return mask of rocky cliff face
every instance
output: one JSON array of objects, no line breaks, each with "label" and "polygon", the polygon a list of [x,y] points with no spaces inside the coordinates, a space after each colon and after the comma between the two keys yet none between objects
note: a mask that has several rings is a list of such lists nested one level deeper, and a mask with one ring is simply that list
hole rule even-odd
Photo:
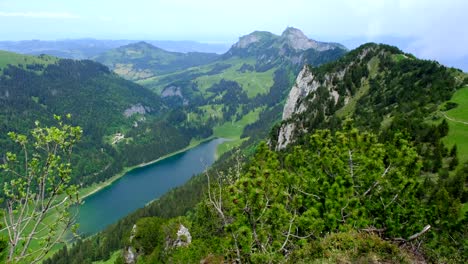
[{"label": "rocky cliff face", "polygon": [[190,233],[188,229],[184,225],[180,224],[179,229],[177,233],[177,237],[173,244],[174,247],[179,247],[186,246],[191,244],[192,238]]},{"label": "rocky cliff face", "polygon": [[345,49],[345,47],[341,45],[334,43],[330,43],[320,42],[309,38],[300,30],[292,27],[288,27],[281,35],[281,40],[286,43],[291,47],[296,50],[302,50],[313,49],[319,51],[323,51],[335,48],[340,48]]},{"label": "rocky cliff face", "polygon": [[[318,87],[319,83],[315,80],[314,81],[314,76],[308,66],[304,66],[300,73],[297,75],[296,81],[289,94],[283,111],[282,118],[283,121],[289,120],[295,114],[302,113],[305,109],[304,104],[301,104],[301,99],[305,98],[310,92],[315,91]],[[277,149],[283,149],[291,142],[294,130],[296,129],[296,125],[291,122],[283,125],[280,129],[277,142]]]},{"label": "rocky cliff face", "polygon": [[306,59],[303,53],[306,51],[322,52],[336,49],[345,52],[346,48],[340,44],[320,42],[308,38],[303,32],[296,28],[288,27],[280,36],[264,31],[256,31],[250,34],[240,37],[238,42],[234,44],[230,50],[223,56],[227,57],[234,56],[244,57],[255,56],[259,62],[266,64],[271,63],[279,58],[283,61],[287,60],[297,65],[297,64],[302,65]]},{"label": "rocky cliff face", "polygon": [[[123,254],[124,260],[126,264],[135,264],[137,261],[137,253],[135,249],[131,246],[127,246],[124,250]],[[137,227],[136,224],[135,224],[132,229],[131,234],[129,240],[130,244],[132,242],[137,231]]]},{"label": "rocky cliff face", "polygon": [[[345,76],[350,77],[357,66],[368,68],[368,59],[365,59],[371,49],[375,49],[375,47],[371,47],[360,50],[359,54],[353,56],[354,59],[345,64],[340,67],[332,69],[328,72],[314,73],[316,71],[309,66],[305,65],[298,75],[294,85],[291,89],[284,107],[282,118],[282,123],[279,129],[275,148],[279,150],[283,149],[292,142],[298,135],[306,133],[309,129],[305,123],[310,123],[313,118],[322,118],[323,113],[330,113],[342,107],[346,106],[353,94],[354,93],[350,91],[352,87],[346,87],[344,83]],[[360,83],[356,85],[360,87]],[[333,111],[329,108],[335,109]]]},{"label": "rocky cliff face", "polygon": [[238,48],[242,48],[240,49],[247,48],[249,45],[263,41],[269,38],[273,38],[277,37],[275,35],[268,32],[258,31],[253,32],[253,33],[240,37],[238,42],[233,45],[233,47]]}]

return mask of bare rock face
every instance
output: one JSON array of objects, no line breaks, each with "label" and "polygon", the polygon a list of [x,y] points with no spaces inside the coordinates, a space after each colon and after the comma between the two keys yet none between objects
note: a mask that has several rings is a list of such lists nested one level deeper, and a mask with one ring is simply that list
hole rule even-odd
[{"label": "bare rock face", "polygon": [[138,113],[143,115],[147,113],[151,112],[151,108],[146,106],[141,105],[143,104],[137,103],[139,104],[133,105],[125,110],[124,112],[124,116],[128,118],[129,117],[133,115]]},{"label": "bare rock face", "polygon": [[291,47],[297,50],[306,50],[312,48],[317,48],[318,44],[314,41],[307,38],[307,37],[303,32],[298,29],[290,27],[289,27],[283,32],[281,37],[284,38]]},{"label": "bare rock face", "polygon": [[189,231],[184,225],[180,224],[179,230],[178,230],[177,234],[177,238],[174,242],[173,246],[176,247],[186,246],[190,244],[191,244],[192,239],[191,235]]},{"label": "bare rock face", "polygon": [[168,87],[167,87],[162,91],[161,96],[162,97],[178,96],[182,98],[183,98],[183,96],[180,87],[174,86],[170,86]]},{"label": "bare rock face", "polygon": [[130,246],[131,247],[127,247],[127,248],[124,252],[124,260],[126,264],[135,264],[136,262],[136,253],[134,248]]},{"label": "bare rock face", "polygon": [[245,48],[249,46],[251,44],[257,42],[261,40],[261,37],[257,35],[253,34],[249,34],[249,35],[244,36],[240,38],[238,42],[234,45],[234,47],[239,48]]},{"label": "bare rock face", "polygon": [[338,47],[345,48],[333,43],[327,43],[319,42],[308,38],[300,29],[289,27],[282,33],[281,38],[283,38],[289,46],[296,50],[301,50],[314,49],[318,51],[324,51]]},{"label": "bare rock face", "polygon": [[[308,66],[304,66],[298,76],[294,85],[290,91],[283,111],[282,120],[285,121],[291,118],[295,114],[301,113],[307,109],[302,103],[302,99],[312,92],[316,90],[320,86],[319,82],[315,80],[314,76],[310,70]],[[293,123],[286,123],[281,126],[278,137],[276,148],[278,150],[284,149],[287,145],[291,143],[296,125]]]},{"label": "bare rock face", "polygon": [[[337,104],[340,98],[340,95],[338,91],[337,82],[342,81],[347,71],[357,62],[350,62],[348,65],[336,70],[335,72],[331,72],[319,77],[315,75],[307,65],[301,70],[297,77],[294,85],[291,89],[283,110],[282,120],[283,122],[278,132],[278,136],[276,145],[276,149],[279,150],[283,149],[292,142],[296,135],[308,132],[301,120],[298,121],[299,114],[311,110],[307,108],[314,102],[317,97],[315,93],[319,87],[323,87],[327,89],[329,94],[336,104]],[[304,37],[301,31],[291,28],[289,28],[285,31],[289,31],[286,37],[296,37],[300,39]],[[362,50],[359,56],[359,60],[362,60],[369,52],[371,48]],[[348,104],[351,95],[344,94],[343,103],[344,105]],[[314,113],[310,113],[311,117]]]},{"label": "bare rock face", "polygon": [[[136,250],[131,246],[127,246],[129,247],[126,247],[123,254],[124,260],[126,264],[135,264],[137,261],[137,255]],[[136,233],[137,229],[136,223],[132,229],[129,240],[130,244],[131,243]]]},{"label": "bare rock face", "polygon": [[297,113],[300,103],[300,99],[308,95],[311,91],[315,91],[319,87],[319,83],[316,81],[314,81],[314,77],[310,70],[308,66],[304,66],[296,79],[295,85],[291,89],[289,94],[283,111],[282,120],[286,120],[292,117],[293,113]]},{"label": "bare rock face", "polygon": [[284,149],[287,145],[291,143],[291,141],[294,129],[295,129],[295,124],[293,123],[289,123],[284,125],[280,128],[280,132],[278,138],[276,149],[279,150]]}]

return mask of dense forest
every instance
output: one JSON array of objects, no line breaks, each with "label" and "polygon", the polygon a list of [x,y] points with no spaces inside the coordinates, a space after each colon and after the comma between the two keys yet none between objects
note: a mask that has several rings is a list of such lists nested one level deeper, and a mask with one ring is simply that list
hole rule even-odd
[{"label": "dense forest", "polygon": [[[107,179],[126,167],[153,160],[187,146],[193,137],[204,138],[212,134],[211,128],[199,124],[195,125],[188,124],[180,125],[173,121],[174,113],[164,105],[159,96],[136,84],[121,78],[99,63],[87,60],[81,61],[61,59],[49,64],[43,63],[48,57],[39,58],[20,55],[13,55],[25,62],[3,67],[0,74],[0,145],[5,149],[14,149],[6,134],[11,131],[25,133],[34,126],[34,122],[38,121],[45,125],[51,125],[53,114],[62,115],[71,114],[73,124],[82,127],[84,134],[83,139],[76,147],[73,162],[75,166],[73,173],[73,182],[86,185]],[[117,133],[123,133],[125,137],[121,142],[113,142]],[[12,54],[2,53],[2,61]],[[38,62],[31,64],[27,62],[32,58]]]},{"label": "dense forest", "polygon": [[[196,176],[185,185],[171,191],[160,199],[137,211],[92,238],[78,241],[73,247],[64,249],[44,263],[88,263],[109,258],[113,253],[118,255],[116,263],[123,263],[127,250],[133,250],[139,263],[220,263],[225,261],[243,263],[307,263],[368,262],[401,263],[427,262],[434,263],[465,263],[467,259],[468,216],[465,209],[468,198],[468,162],[459,159],[461,148],[443,143],[450,135],[451,127],[440,111],[461,106],[448,101],[468,82],[466,76],[458,70],[447,68],[435,62],[420,60],[393,47],[383,45],[367,44],[350,52],[338,61],[308,69],[320,85],[299,101],[299,105],[292,117],[275,126],[268,136],[268,143],[257,144],[253,155],[244,157],[238,152],[227,153],[221,161],[205,174]],[[279,151],[276,145],[282,127],[292,123],[296,128],[289,144]],[[175,246],[177,240],[188,241],[188,237],[177,237],[176,233],[182,224],[190,230],[191,244],[184,246]],[[255,134],[263,125],[259,123],[247,127],[244,132]],[[276,84],[289,79],[278,70]],[[265,110],[264,117],[273,120],[279,118]],[[243,145],[244,153],[250,153],[248,145]]]}]

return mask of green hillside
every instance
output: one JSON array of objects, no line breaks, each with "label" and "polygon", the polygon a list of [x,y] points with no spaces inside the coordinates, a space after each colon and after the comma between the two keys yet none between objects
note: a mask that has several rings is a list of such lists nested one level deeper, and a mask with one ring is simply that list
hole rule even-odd
[{"label": "green hillside", "polygon": [[[262,108],[260,114],[264,117],[268,116],[268,120],[255,121],[255,125],[247,122],[240,128],[235,130],[236,134],[230,133],[230,138],[238,143],[226,143],[220,147],[220,153],[225,152],[227,146],[233,147],[253,136],[243,129],[248,126],[263,127],[263,133],[256,135],[257,139],[265,137],[272,124],[278,121],[278,117],[289,88],[302,65],[307,62],[315,66],[335,60],[347,52],[343,47],[337,44],[317,42],[309,39],[297,29],[289,28],[280,36],[267,32],[257,31],[242,37],[230,50],[213,62],[162,75],[141,79],[136,82],[158,93],[169,106],[182,108],[192,123],[208,124],[212,127],[237,122],[245,118],[247,114]],[[306,48],[296,48],[296,41],[309,44]],[[218,109],[214,116],[211,109]],[[294,38],[289,36],[295,32]],[[242,135],[244,140],[239,141]]]},{"label": "green hillside", "polygon": [[[464,129],[453,129],[450,119],[463,122],[466,108],[466,88],[458,70],[446,68],[435,62],[420,60],[391,46],[367,44],[352,51],[337,61],[315,68],[305,68],[302,75],[315,80],[318,86],[299,98],[290,117],[272,130],[268,142],[257,145],[255,154],[242,164],[236,163],[243,159],[232,155],[206,173],[212,178],[209,188],[206,175],[201,175],[120,221],[100,234],[70,249],[67,254],[57,255],[47,263],[58,263],[65,258],[90,261],[105,259],[119,249],[134,248],[139,263],[190,263],[227,261],[250,263],[405,263],[425,262],[465,263],[467,259],[464,239],[467,233],[463,205],[468,200],[467,163],[457,166],[454,162],[464,151],[458,150],[459,155],[443,142],[463,145],[464,137],[454,135]],[[191,244],[181,247],[166,247],[174,241],[180,223],[189,228],[192,239]],[[256,120],[258,109],[247,114],[251,119],[228,123],[215,128],[215,134],[237,134],[236,130],[242,122]],[[265,109],[259,113],[257,121],[246,126],[256,132],[258,122],[269,119]],[[270,93],[276,90],[275,85],[289,79],[278,70]],[[279,151],[275,148],[281,136],[291,136],[289,143]],[[223,87],[240,92],[238,84],[224,80]],[[134,223],[137,231],[132,241],[128,240]],[[203,108],[213,114],[219,105]],[[220,86],[215,85],[206,91],[219,91]],[[284,132],[288,125],[294,128],[290,134]],[[440,114],[441,109],[446,115],[446,122]],[[455,103],[447,109],[447,102]],[[123,261],[122,255],[116,262]]]},{"label": "green hillside", "polygon": [[138,42],[110,50],[94,58],[94,60],[102,63],[107,66],[115,72],[125,78],[131,80],[137,80],[144,79],[165,74],[195,66],[209,63],[218,58],[218,55],[211,53],[207,53],[191,52],[187,53],[169,52],[151,45],[145,42]]},{"label": "green hillside", "polygon": [[11,52],[5,51],[0,50],[0,72],[9,65],[20,67],[25,69],[28,64],[31,69],[32,65],[47,65],[56,63],[59,59],[58,58],[46,55],[36,56],[31,56],[19,54]]},{"label": "green hillside", "polygon": [[[71,113],[73,125],[80,125],[84,131],[84,139],[76,148],[74,160],[74,182],[86,185],[104,180],[119,172],[125,167],[147,162],[187,146],[193,137],[205,137],[211,133],[210,128],[196,127],[174,123],[170,119],[170,112],[158,96],[143,87],[119,77],[103,65],[89,60],[79,61],[61,59],[45,56],[36,57],[19,55],[7,52],[0,52],[0,61],[4,63],[0,77],[0,145],[4,151],[11,149],[12,145],[6,134],[10,131],[25,133],[33,127],[36,120],[46,125],[53,124],[53,115],[63,115]],[[120,141],[115,141],[119,132],[124,138]]]},{"label": "green hillside", "polygon": [[456,104],[456,107],[442,113],[443,117],[448,121],[449,127],[449,131],[447,136],[443,141],[450,147],[456,144],[459,156],[460,161],[464,162],[468,161],[468,102],[468,86],[455,92],[453,96],[449,102],[452,102]]}]

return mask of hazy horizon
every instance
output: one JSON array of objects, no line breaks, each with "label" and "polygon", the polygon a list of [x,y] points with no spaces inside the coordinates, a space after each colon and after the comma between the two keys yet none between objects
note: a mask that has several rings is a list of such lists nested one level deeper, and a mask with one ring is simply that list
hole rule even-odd
[{"label": "hazy horizon", "polygon": [[181,0],[163,1],[138,0],[132,1],[113,0],[93,1],[89,0],[75,1],[44,0],[40,1],[27,0],[23,1],[2,0],[0,4],[0,22],[3,26],[0,30],[0,40],[62,40],[66,39],[143,40],[196,41],[202,43],[209,43],[230,45],[236,42],[239,37],[257,30],[268,31],[278,35],[288,26],[299,28],[310,38],[321,41],[339,42],[350,48],[366,42],[382,42],[394,45],[421,58],[437,60],[452,66],[459,64],[468,64],[468,25],[465,14],[468,10],[468,1],[459,0],[445,1],[402,0],[312,1],[301,0],[281,1],[276,0],[264,1],[209,1],[205,0],[195,1]]}]

